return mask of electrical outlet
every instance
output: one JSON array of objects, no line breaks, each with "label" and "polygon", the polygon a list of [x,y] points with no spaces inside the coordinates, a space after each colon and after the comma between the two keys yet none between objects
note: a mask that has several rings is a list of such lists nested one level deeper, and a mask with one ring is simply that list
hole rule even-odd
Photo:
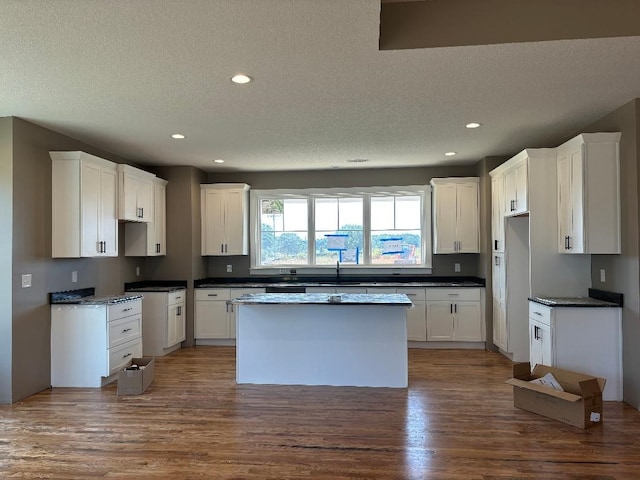
[{"label": "electrical outlet", "polygon": [[231,273],[233,270],[233,268],[231,264],[227,264],[226,268],[226,272],[229,273]]},{"label": "electrical outlet", "polygon": [[460,263],[455,263],[454,266],[454,270],[455,272],[459,272],[461,271],[461,267]]},{"label": "electrical outlet", "polygon": [[32,285],[32,274],[23,274],[22,277],[22,288],[30,288]]},{"label": "electrical outlet", "polygon": [[140,268],[138,265],[136,268],[136,276],[140,276]]},{"label": "electrical outlet", "polygon": [[600,282],[603,283],[606,281],[605,269],[600,269]]},{"label": "electrical outlet", "polygon": [[78,279],[77,271],[72,271],[71,276],[71,280],[73,283],[77,283]]}]

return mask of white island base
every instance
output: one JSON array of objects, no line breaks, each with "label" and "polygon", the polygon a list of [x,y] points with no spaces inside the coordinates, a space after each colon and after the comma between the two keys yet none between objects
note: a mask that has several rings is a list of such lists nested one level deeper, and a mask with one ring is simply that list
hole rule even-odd
[{"label": "white island base", "polygon": [[405,388],[408,384],[406,313],[407,305],[257,304],[238,304],[237,318],[236,383],[386,387]]}]

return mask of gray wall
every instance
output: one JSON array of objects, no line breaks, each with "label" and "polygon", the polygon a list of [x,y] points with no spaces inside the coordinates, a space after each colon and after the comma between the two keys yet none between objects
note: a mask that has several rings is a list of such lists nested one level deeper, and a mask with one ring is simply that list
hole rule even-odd
[{"label": "gray wall", "polygon": [[[264,172],[210,173],[207,183],[245,183],[256,189],[266,189],[344,187],[426,185],[433,178],[455,176],[477,176],[477,166],[460,166],[458,167],[436,167],[338,170],[318,171]],[[433,255],[433,275],[452,276],[478,276],[478,255],[474,254],[458,255]],[[245,277],[249,275],[250,263],[250,256],[237,256],[233,257],[208,257],[208,277]],[[461,263],[461,273],[454,272],[454,263]],[[233,264],[233,273],[227,273],[225,267],[229,264]]]},{"label": "gray wall", "polygon": [[[591,262],[592,284],[594,288],[624,293],[623,324],[623,360],[624,376],[623,393],[625,402],[640,410],[640,332],[640,290],[639,233],[640,229],[638,187],[640,182],[638,165],[640,161],[638,142],[640,135],[640,99],[630,102],[603,118],[581,130],[583,132],[617,131],[622,132],[620,144],[621,214],[622,253],[618,255],[592,255]],[[600,268],[606,270],[606,282],[600,283]]]},{"label": "gray wall", "polygon": [[[134,258],[124,258],[122,250],[119,258],[81,259],[51,259],[51,167],[50,150],[82,150],[120,163],[124,160],[65,136],[17,118],[7,120],[13,122],[13,174],[9,183],[3,171],[2,181],[9,184],[1,191],[3,196],[12,189],[13,211],[13,237],[12,268],[3,269],[3,282],[9,274],[13,293],[10,322],[9,328],[4,317],[0,323],[0,331],[11,329],[12,346],[10,362],[2,361],[1,372],[10,365],[12,378],[9,399],[14,402],[50,386],[50,308],[48,304],[48,292],[87,287],[95,287],[98,295],[122,292],[124,282],[136,280],[135,267],[140,265],[144,276],[144,262]],[[21,289],[21,274],[32,273],[32,288]],[[78,271],[78,283],[71,283],[71,271]],[[123,223],[119,227],[119,244],[123,246]],[[3,400],[7,401],[4,385],[1,393]],[[0,168],[8,168],[3,159]],[[3,210],[8,203],[2,201]]]},{"label": "gray wall", "polygon": [[0,118],[0,224],[2,228],[0,232],[0,279],[0,403],[10,403],[12,390],[11,385],[12,327],[12,302],[13,280],[12,272],[13,216],[13,163],[12,118]]}]

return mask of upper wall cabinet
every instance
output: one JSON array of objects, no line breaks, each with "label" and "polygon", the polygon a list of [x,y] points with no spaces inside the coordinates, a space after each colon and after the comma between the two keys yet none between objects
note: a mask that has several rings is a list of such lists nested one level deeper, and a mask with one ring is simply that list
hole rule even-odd
[{"label": "upper wall cabinet", "polygon": [[103,256],[114,257],[118,255],[117,232],[117,173],[116,164],[98,157],[79,151],[69,152],[50,152],[52,163],[52,257],[59,258],[99,257]]},{"label": "upper wall cabinet", "polygon": [[153,202],[153,221],[147,223],[135,222],[127,222],[125,225],[125,256],[159,256],[166,255],[166,189],[167,181],[156,177],[152,179]]},{"label": "upper wall cabinet", "polygon": [[620,229],[619,148],[620,133],[593,133],[579,135],[557,148],[558,214],[558,252],[563,253],[619,254],[621,250]]},{"label": "upper wall cabinet", "polygon": [[505,211],[506,216],[522,214],[528,212],[528,157],[524,156],[513,162],[513,164],[504,173],[504,189]]},{"label": "upper wall cabinet", "polygon": [[479,253],[479,179],[475,177],[462,177],[458,178],[435,178],[430,181],[433,188],[433,218],[434,232],[433,253],[438,254],[469,253]]},{"label": "upper wall cabinet", "polygon": [[504,252],[505,246],[505,228],[504,221],[505,211],[504,188],[504,174],[496,174],[495,177],[492,173],[491,178],[491,196],[492,204],[491,220],[492,242],[492,250],[497,253],[500,252]]},{"label": "upper wall cabinet", "polygon": [[152,181],[155,176],[150,173],[128,165],[118,164],[119,188],[119,220],[139,222],[149,222],[153,221],[153,204]]},{"label": "upper wall cabinet", "polygon": [[202,236],[201,243],[202,255],[222,256],[235,255],[249,255],[249,185],[243,184],[202,184],[201,189],[201,228]]}]

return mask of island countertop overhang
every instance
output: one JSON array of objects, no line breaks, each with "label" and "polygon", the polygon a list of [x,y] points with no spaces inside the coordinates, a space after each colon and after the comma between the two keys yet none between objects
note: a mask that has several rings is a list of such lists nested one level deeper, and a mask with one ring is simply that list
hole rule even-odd
[{"label": "island countertop overhang", "polygon": [[398,306],[412,307],[414,305],[406,294],[345,294],[301,293],[288,293],[284,294],[274,293],[257,293],[245,295],[229,300],[228,303],[238,305],[297,305],[304,304],[327,305],[365,305]]}]

